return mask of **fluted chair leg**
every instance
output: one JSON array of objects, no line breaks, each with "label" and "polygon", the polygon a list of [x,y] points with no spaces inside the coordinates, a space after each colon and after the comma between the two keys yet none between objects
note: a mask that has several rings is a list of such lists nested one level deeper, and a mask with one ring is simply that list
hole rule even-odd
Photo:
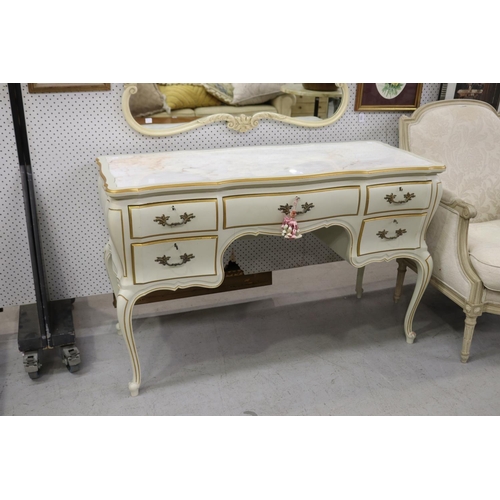
[{"label": "fluted chair leg", "polygon": [[465,363],[468,361],[470,353],[470,348],[473,335],[477,320],[478,315],[471,315],[466,312],[465,326],[464,331],[464,335],[461,354],[461,362]]}]

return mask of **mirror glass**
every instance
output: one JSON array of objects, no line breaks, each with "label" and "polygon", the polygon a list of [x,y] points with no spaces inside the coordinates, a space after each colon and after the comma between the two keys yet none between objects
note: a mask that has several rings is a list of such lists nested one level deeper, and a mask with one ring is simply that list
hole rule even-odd
[{"label": "mirror glass", "polygon": [[261,119],[270,119],[307,127],[319,127],[331,124],[340,118],[347,107],[349,95],[347,84],[336,84],[318,83],[314,84],[292,83],[216,83],[184,84],[158,83],[125,84],[122,102],[122,107],[126,120],[133,129],[145,135],[158,136],[167,136],[193,129],[217,121],[226,121],[228,127],[241,133],[255,128]]}]

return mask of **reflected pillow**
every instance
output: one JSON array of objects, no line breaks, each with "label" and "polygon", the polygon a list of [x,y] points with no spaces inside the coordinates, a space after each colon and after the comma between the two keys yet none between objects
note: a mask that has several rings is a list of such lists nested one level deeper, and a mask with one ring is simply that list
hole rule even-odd
[{"label": "reflected pillow", "polygon": [[129,105],[131,113],[135,117],[145,117],[153,115],[153,114],[165,111],[170,111],[167,106],[165,97],[159,90],[155,83],[137,83],[137,92],[130,95]]},{"label": "reflected pillow", "polygon": [[230,83],[204,83],[203,86],[206,90],[209,93],[224,103],[231,105],[233,100],[233,85]]},{"label": "reflected pillow", "polygon": [[281,87],[285,83],[233,83],[233,97],[232,104],[240,106],[245,105],[260,104],[268,101],[282,94]]},{"label": "reflected pillow", "polygon": [[200,84],[170,84],[164,85],[158,84],[158,87],[161,93],[165,96],[167,104],[171,110],[187,108],[191,108],[215,106],[219,106],[222,102],[206,91],[204,87]]}]

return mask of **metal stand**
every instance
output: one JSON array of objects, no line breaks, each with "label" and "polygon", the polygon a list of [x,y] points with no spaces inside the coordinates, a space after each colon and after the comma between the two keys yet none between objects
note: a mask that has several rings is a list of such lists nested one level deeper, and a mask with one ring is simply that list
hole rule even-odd
[{"label": "metal stand", "polygon": [[18,341],[19,350],[23,353],[23,363],[26,371],[31,379],[38,378],[41,366],[40,355],[42,350],[58,348],[63,362],[71,373],[78,370],[80,362],[79,352],[74,344],[75,340],[72,313],[72,299],[57,301],[49,301],[48,288],[44,273],[42,250],[37,215],[35,194],[22,96],[21,84],[8,84],[9,94],[17,147],[25,209],[29,244],[36,299],[36,303],[20,306]]}]

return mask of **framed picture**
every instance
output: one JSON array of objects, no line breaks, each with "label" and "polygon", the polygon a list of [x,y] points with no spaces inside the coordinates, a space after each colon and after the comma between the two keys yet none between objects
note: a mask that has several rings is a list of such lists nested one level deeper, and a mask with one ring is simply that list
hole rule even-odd
[{"label": "framed picture", "polygon": [[423,83],[358,83],[356,91],[355,111],[413,111],[419,107]]},{"label": "framed picture", "polygon": [[106,91],[111,89],[111,83],[28,83],[28,88],[30,93],[43,93],[66,92],[75,92],[98,91]]},{"label": "framed picture", "polygon": [[471,99],[480,100],[488,103],[493,106],[496,110],[500,110],[500,83],[443,83],[441,86],[439,100],[452,99]]}]

